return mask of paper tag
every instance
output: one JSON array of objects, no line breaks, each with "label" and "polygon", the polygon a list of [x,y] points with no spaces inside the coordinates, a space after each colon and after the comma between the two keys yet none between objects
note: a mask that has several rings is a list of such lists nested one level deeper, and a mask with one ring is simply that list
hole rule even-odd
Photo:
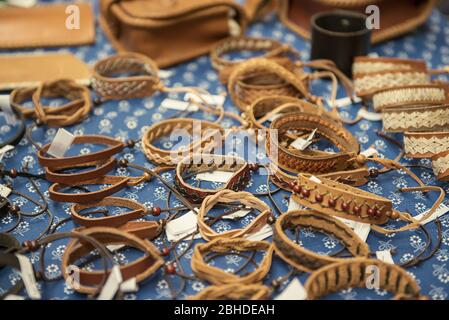
[{"label": "paper tag", "polygon": [[138,289],[137,281],[135,277],[133,277],[121,283],[120,288],[120,290],[124,293],[133,293],[137,292],[139,288]]},{"label": "paper tag", "polygon": [[190,93],[186,93],[185,97],[184,95],[184,100],[187,101],[193,101],[199,103],[203,103],[205,102],[210,105],[219,106],[223,106],[225,102],[226,97],[221,95],[213,95],[201,94],[199,95]]},{"label": "paper tag", "polygon": [[25,297],[12,294],[8,295],[3,299],[6,300],[25,300]]},{"label": "paper tag", "polygon": [[272,122],[276,120],[276,119],[281,117],[284,114],[278,113],[271,115],[268,119],[267,117],[267,121]]},{"label": "paper tag", "polygon": [[392,257],[391,252],[390,250],[385,250],[381,251],[377,251],[376,254],[377,259],[378,259],[386,263],[390,264],[394,264],[394,261]]},{"label": "paper tag", "polygon": [[[170,241],[177,241],[184,237],[197,231],[197,215],[191,211],[190,211],[179,218],[173,220],[167,223],[166,228],[167,239]],[[198,234],[194,236],[196,240],[202,236]]]},{"label": "paper tag", "polygon": [[315,176],[311,176],[310,179],[312,181],[316,183],[322,183],[322,181]]},{"label": "paper tag", "polygon": [[173,71],[165,70],[159,70],[158,75],[159,78],[163,79],[167,79],[173,76],[174,72]]},{"label": "paper tag", "polygon": [[119,250],[123,248],[124,247],[126,246],[123,244],[119,244],[117,245],[106,245],[106,247],[109,251],[114,252]]},{"label": "paper tag", "polygon": [[2,161],[5,154],[10,151],[14,149],[14,146],[8,145],[7,145],[2,148],[0,148],[0,161]]},{"label": "paper tag", "polygon": [[[444,204],[440,204],[439,206],[431,216],[421,222],[421,225],[424,225],[435,220],[440,217],[449,212],[449,207]],[[422,219],[430,210],[428,210],[416,216],[413,217],[417,220],[418,220]]]},{"label": "paper tag", "polygon": [[274,300],[306,300],[307,298],[307,292],[302,284],[299,280],[295,278],[288,285]]},{"label": "paper tag", "polygon": [[62,158],[72,144],[75,138],[75,136],[71,134],[71,133],[64,129],[60,128],[57,132],[55,137],[48,150],[47,153],[57,158]]},{"label": "paper tag", "polygon": [[378,154],[377,150],[372,147],[371,147],[366,150],[360,153],[362,155],[368,158],[370,158],[374,156],[377,156]]},{"label": "paper tag", "polygon": [[7,0],[8,4],[12,6],[20,7],[25,8],[30,8],[36,5],[37,1],[38,0]]},{"label": "paper tag", "polygon": [[[335,105],[337,108],[341,108],[349,106],[351,106],[353,103],[350,98],[351,97],[346,97],[344,98],[336,99],[335,101]],[[360,103],[362,100],[358,97],[354,96],[356,97],[353,97],[354,104],[356,103]],[[327,102],[328,105],[332,107],[333,107],[331,104],[331,100],[328,99]]]},{"label": "paper tag", "polygon": [[0,196],[6,198],[11,194],[12,190],[9,188],[1,184],[0,185]]},{"label": "paper tag", "polygon": [[205,181],[215,182],[226,183],[231,179],[234,174],[233,172],[219,171],[214,171],[212,172],[208,172],[200,173],[196,175],[197,179]]},{"label": "paper tag", "polygon": [[11,107],[10,100],[10,96],[8,95],[0,95],[0,110],[2,110],[4,114],[5,118],[7,124],[12,126],[16,125],[17,121],[16,115],[14,113]]},{"label": "paper tag", "polygon": [[273,230],[271,226],[270,225],[266,225],[258,231],[254,233],[246,235],[245,237],[247,240],[254,241],[261,241],[272,236],[273,234]]},{"label": "paper tag", "polygon": [[363,108],[360,108],[358,112],[358,116],[370,121],[381,121],[382,119],[382,114],[380,113],[370,112]]},{"label": "paper tag", "polygon": [[163,108],[181,111],[186,111],[195,112],[199,110],[198,106],[192,104],[188,102],[177,100],[167,98],[162,101],[161,105]]},{"label": "paper tag", "polygon": [[300,204],[295,201],[294,200],[292,197],[290,197],[287,212],[299,210],[301,209]]},{"label": "paper tag", "polygon": [[312,141],[317,129],[314,129],[307,139],[299,138],[298,138],[292,143],[289,145],[291,146],[298,150],[303,151],[312,144]]},{"label": "paper tag", "polygon": [[19,262],[21,271],[21,276],[25,287],[28,294],[30,298],[35,300],[37,299],[41,299],[41,295],[38,289],[37,284],[35,277],[33,266],[30,260],[26,256],[19,254],[15,254]]},{"label": "paper tag", "polygon": [[234,220],[238,218],[242,218],[249,214],[252,210],[250,209],[242,209],[227,215],[222,216],[222,219],[227,219]]},{"label": "paper tag", "polygon": [[98,296],[98,300],[112,300],[116,294],[120,286],[123,281],[120,268],[118,265],[114,265],[108,278],[104,286],[101,291],[100,295]]},{"label": "paper tag", "polygon": [[339,217],[335,217],[339,220],[345,224],[353,230],[359,237],[363,242],[367,242],[366,241],[370,232],[371,228],[370,224],[355,221]]}]

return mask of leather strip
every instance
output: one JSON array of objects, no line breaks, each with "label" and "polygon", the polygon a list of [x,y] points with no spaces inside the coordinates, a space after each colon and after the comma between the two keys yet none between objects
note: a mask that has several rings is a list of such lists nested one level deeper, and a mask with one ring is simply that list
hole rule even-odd
[{"label": "leather strip", "polygon": [[[199,232],[206,241],[223,238],[242,238],[248,235],[255,233],[268,224],[268,219],[271,215],[271,208],[250,193],[246,192],[236,192],[229,190],[223,190],[213,195],[206,197],[202,203],[197,215]],[[258,211],[257,217],[243,229],[235,229],[219,233],[215,232],[209,225],[205,223],[205,218],[210,210],[218,203],[234,203],[236,202],[243,204],[246,208],[253,209]]]},{"label": "leather strip", "polygon": [[269,298],[271,292],[270,288],[264,285],[254,284],[247,285],[237,284],[231,284],[227,285],[209,286],[196,295],[188,297],[188,300],[265,300]]},{"label": "leather strip", "polygon": [[[228,190],[239,191],[245,189],[251,177],[250,165],[241,158],[239,157],[216,155],[197,154],[185,158],[178,163],[176,169],[175,184],[179,192],[191,202],[194,203],[200,203],[207,197],[215,194],[221,190],[230,189]],[[217,189],[207,189],[195,187],[185,182],[184,177],[186,175],[190,175],[214,171],[235,172],[226,184]]]},{"label": "leather strip", "polygon": [[331,264],[344,261],[345,258],[332,257],[316,253],[302,247],[289,238],[285,233],[284,229],[289,229],[294,230],[298,227],[314,229],[335,237],[339,240],[354,257],[369,257],[370,252],[369,247],[366,243],[362,241],[354,231],[343,223],[330,216],[322,214],[312,210],[305,211],[293,211],[283,214],[278,218],[274,227],[273,241],[276,254],[283,260],[300,271],[310,272]]},{"label": "leather strip", "polygon": [[[138,283],[143,281],[154,273],[163,265],[163,261],[158,250],[154,246],[151,242],[139,238],[129,233],[111,228],[97,227],[95,228],[89,228],[78,231],[84,235],[92,237],[104,245],[117,244],[124,244],[144,252],[144,256],[128,264],[120,266],[123,282],[134,277]],[[92,250],[92,245],[76,240],[69,242],[62,258],[62,269],[65,280],[69,276],[67,270],[68,267],[73,264],[83,256]],[[101,280],[104,272],[96,271],[89,271],[82,269],[79,272],[79,287],[74,289],[78,292],[92,294],[95,287]],[[108,274],[111,272],[108,269]]]}]

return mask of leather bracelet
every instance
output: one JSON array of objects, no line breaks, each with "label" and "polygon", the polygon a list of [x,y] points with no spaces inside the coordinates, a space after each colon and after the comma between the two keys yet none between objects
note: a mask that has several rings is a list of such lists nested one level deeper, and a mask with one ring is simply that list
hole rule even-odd
[{"label": "leather bracelet", "polygon": [[[142,145],[143,151],[149,160],[157,164],[164,165],[173,166],[186,157],[195,153],[202,153],[202,150],[215,145],[215,135],[220,133],[222,138],[224,135],[224,130],[220,125],[208,121],[191,119],[189,118],[178,118],[174,119],[164,120],[154,124],[145,132],[142,138]],[[189,145],[179,149],[180,150],[166,150],[159,148],[154,145],[154,142],[164,136],[170,136],[171,132],[179,130],[179,134],[188,134],[188,139],[193,140],[193,136],[194,130],[199,130],[197,132],[205,132],[208,134],[201,136],[200,141],[192,141]]]},{"label": "leather bracelet", "polygon": [[50,168],[69,168],[77,165],[91,163],[101,160],[107,160],[124,149],[127,145],[120,141],[110,137],[101,135],[83,135],[81,136],[76,136],[72,144],[96,144],[108,146],[108,148],[87,154],[60,158],[48,157],[47,152],[51,144],[48,144],[41,148],[37,154],[39,163],[42,166]]},{"label": "leather bracelet", "polygon": [[[100,201],[94,203],[84,204],[73,204],[71,207],[71,215],[74,222],[84,227],[119,227],[124,225],[133,220],[136,220],[152,214],[152,210],[141,204],[135,201],[124,198],[108,197]],[[81,212],[88,209],[98,207],[106,207],[109,206],[131,209],[128,211],[114,215],[107,216],[96,218],[91,218],[84,215]],[[154,238],[161,233],[161,227],[159,223],[152,221],[143,221],[150,224],[149,226],[151,230],[150,234],[147,238]]]},{"label": "leather bracelet", "polygon": [[312,273],[305,283],[305,287],[308,296],[308,300],[314,300],[339,291],[355,287],[366,288],[367,282],[376,270],[374,268],[378,269],[379,290],[385,290],[395,294],[394,299],[426,299],[420,293],[420,289],[414,278],[407,272],[398,266],[373,259],[358,258],[356,259],[351,259],[326,266]]},{"label": "leather bracelet", "polygon": [[[196,204],[200,203],[208,196],[215,194],[221,190],[230,189],[228,190],[239,191],[245,189],[251,178],[251,171],[259,169],[257,165],[249,164],[239,157],[216,155],[203,155],[199,154],[186,157],[178,163],[176,168],[175,185],[182,196],[186,197],[191,202]],[[229,179],[230,180],[218,189],[207,189],[195,187],[185,182],[184,177],[186,175],[195,175],[200,173],[216,171],[217,170],[227,172],[234,172],[233,176]]]},{"label": "leather bracelet", "polygon": [[[13,236],[9,234],[5,233],[0,233],[0,247],[1,251],[0,252],[6,252],[10,253],[12,251],[16,251],[20,249],[22,247],[19,241]],[[0,207],[2,203],[3,203],[0,198]]]},{"label": "leather bracelet", "polygon": [[244,114],[246,118],[250,123],[253,128],[266,129],[268,128],[262,124],[267,121],[272,121],[276,118],[286,113],[299,112],[314,114],[319,114],[324,111],[317,106],[306,101],[292,97],[286,96],[271,96],[267,97],[263,97],[256,100],[250,105],[249,105]]},{"label": "leather bracelet", "polygon": [[271,292],[270,288],[264,285],[254,284],[247,285],[237,284],[229,284],[227,285],[209,286],[196,295],[188,297],[188,300],[265,300],[269,298]]},{"label": "leather bracelet", "polygon": [[26,127],[23,114],[19,109],[12,105],[11,104],[11,108],[13,112],[18,120],[18,125],[17,132],[12,136],[6,140],[4,141],[0,141],[0,148],[2,148],[8,145],[14,146],[18,145],[24,136],[26,131]]},{"label": "leather bracelet", "polygon": [[[206,197],[202,203],[197,215],[199,232],[206,241],[223,238],[243,238],[258,231],[270,222],[273,221],[273,219],[270,207],[250,193],[246,192],[236,192],[229,190],[223,190],[213,195]],[[248,225],[242,229],[235,229],[219,233],[215,232],[204,220],[210,210],[218,203],[233,203],[238,202],[242,204],[247,208],[259,211],[256,218]]]},{"label": "leather bracelet", "polygon": [[332,217],[312,210],[293,211],[283,214],[277,220],[274,226],[273,243],[276,254],[283,260],[298,270],[306,272],[311,272],[327,265],[345,260],[345,258],[339,258],[318,254],[312,251],[302,247],[290,239],[285,233],[285,229],[294,229],[299,226],[300,227],[309,228],[320,231],[335,237],[339,240],[354,257],[368,257],[370,253],[368,245],[360,239],[354,231],[343,223]]},{"label": "leather bracelet", "polygon": [[[379,196],[338,182],[321,177],[319,178],[299,173],[297,182],[293,189],[292,199],[301,205],[321,213],[356,221],[372,224],[372,229],[385,234],[415,229],[419,227],[420,223],[432,215],[444,199],[445,193],[442,188],[434,186],[425,186],[409,188],[402,188],[401,192],[426,191],[436,191],[440,192],[440,196],[429,211],[419,220],[414,219],[410,214],[401,212],[394,210],[391,200]],[[378,226],[389,222],[390,218],[394,220],[399,219],[409,222],[409,224],[398,229],[386,229]]]},{"label": "leather bracelet", "polygon": [[[160,80],[158,75],[159,69],[153,60],[142,54],[128,52],[119,54],[99,61],[94,65],[92,86],[96,93],[104,100],[122,100],[134,98],[141,98],[152,95],[160,88]],[[132,74],[126,77],[113,77],[119,74],[125,74]]]},{"label": "leather bracelet", "polygon": [[[279,117],[272,122],[266,143],[267,154],[271,157],[272,154],[277,152],[277,162],[279,166],[285,170],[296,173],[306,172],[316,174],[321,174],[351,169],[355,162],[348,161],[359,153],[359,144],[352,134],[342,126],[333,120],[329,118],[312,114],[302,113],[297,112],[287,114]],[[294,152],[287,149],[279,140],[289,131],[294,130],[310,132],[316,129],[318,134],[330,141],[339,148],[340,152],[332,154],[319,151],[303,151],[295,150]],[[277,137],[272,134],[272,132],[277,132]]]},{"label": "leather bracelet", "polygon": [[353,66],[353,76],[355,89],[357,96],[364,98],[371,98],[376,92],[391,88],[399,87],[409,85],[421,85],[430,84],[430,78],[426,64],[423,60],[418,60],[387,58],[356,57]]},{"label": "leather bracelet", "polygon": [[[21,268],[20,265],[19,260],[15,254],[9,253],[0,252],[0,270],[4,267],[10,267],[20,272]],[[17,295],[24,287],[24,283],[21,277],[17,282],[14,283],[12,287],[6,290],[0,294],[0,300],[3,300],[10,295]]]},{"label": "leather bracelet", "polygon": [[130,186],[135,186],[145,181],[149,181],[152,177],[144,173],[142,177],[137,177],[105,176],[101,178],[76,183],[71,185],[70,187],[79,187],[85,185],[109,185],[111,186],[95,191],[77,194],[73,193],[64,193],[59,191],[69,186],[63,184],[55,183],[50,186],[49,191],[50,200],[51,199],[56,202],[78,203],[85,204],[100,201],[107,197],[111,196],[123,189]]},{"label": "leather bracelet", "polygon": [[449,177],[449,132],[404,132],[404,146],[405,156],[411,158],[432,158],[432,165],[434,173],[438,180],[443,181],[447,181]]},{"label": "leather bracelet", "polygon": [[449,89],[447,85],[441,84],[431,84],[427,85],[422,85],[406,86],[382,91],[373,95],[373,106],[376,111],[381,111],[388,108],[393,107],[415,106],[438,105],[442,104],[444,105],[449,104]]},{"label": "leather bracelet", "polygon": [[[145,253],[144,256],[128,264],[120,266],[121,273],[124,281],[135,278],[138,283],[144,280],[153,274],[163,265],[163,261],[158,250],[154,246],[151,242],[139,238],[131,234],[111,228],[100,227],[83,229],[77,232],[95,239],[104,245],[117,244],[123,244],[137,249]],[[62,258],[62,267],[63,275],[66,280],[69,275],[67,271],[69,266],[71,265],[84,255],[88,253],[92,250],[91,246],[77,240],[69,242]],[[83,269],[79,270],[80,281],[79,285],[75,290],[81,293],[92,294],[94,287],[98,285],[102,276],[102,272],[96,271],[89,271]],[[111,270],[106,271],[109,274]]]},{"label": "leather bracelet", "polygon": [[384,131],[389,132],[421,131],[435,131],[447,129],[449,128],[449,104],[445,105],[437,105],[415,106],[393,107],[382,110],[383,125]]},{"label": "leather bracelet", "polygon": [[223,40],[216,45],[211,51],[210,57],[212,66],[219,71],[221,83],[227,83],[230,75],[235,67],[243,61],[240,60],[236,61],[228,60],[222,56],[228,53],[238,51],[252,51],[259,52],[263,50],[264,54],[258,57],[260,57],[272,60],[285,67],[290,70],[293,69],[293,64],[287,54],[294,52],[298,55],[300,54],[293,50],[290,46],[281,44],[281,43],[275,40],[266,38],[254,38],[242,36],[237,37],[231,37]]},{"label": "leather bracelet", "polygon": [[[66,79],[57,80],[43,83],[35,88],[20,88],[13,91],[11,95],[11,104],[22,110],[27,118],[36,118],[41,123],[53,127],[62,127],[76,124],[84,120],[88,115],[91,110],[92,106],[89,89],[82,85],[77,84],[75,81]],[[62,97],[71,101],[59,107],[46,106],[42,105],[42,98],[55,98]],[[23,107],[22,103],[31,98],[34,106],[33,109]]]},{"label": "leather bracelet", "polygon": [[[273,251],[273,247],[270,243],[263,241],[251,241],[240,238],[236,238],[234,239],[216,239],[206,243],[196,245],[193,252],[191,263],[192,270],[199,279],[206,280],[214,285],[229,284],[255,284],[261,282],[269,272],[271,266]],[[257,268],[243,277],[228,273],[216,267],[211,266],[206,263],[204,259],[204,256],[212,252],[223,253],[235,251],[257,251],[262,250],[266,252],[265,256]]]},{"label": "leather bracelet", "polygon": [[262,58],[253,58],[238,65],[234,69],[229,78],[228,87],[228,91],[233,102],[238,107],[243,111],[255,100],[261,97],[266,96],[280,95],[304,98],[309,101],[313,102],[317,99],[310,94],[305,83],[295,74],[273,61]]}]

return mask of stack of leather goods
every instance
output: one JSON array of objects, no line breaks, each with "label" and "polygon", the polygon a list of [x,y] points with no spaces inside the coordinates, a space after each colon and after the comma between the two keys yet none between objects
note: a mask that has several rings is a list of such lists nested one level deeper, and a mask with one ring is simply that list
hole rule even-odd
[{"label": "stack of leather goods", "polygon": [[[266,15],[277,9],[282,22],[302,36],[308,37],[308,16],[331,7],[359,10],[369,4],[377,4],[386,15],[384,29],[374,33],[373,42],[387,40],[415,28],[427,18],[434,1],[291,0],[279,1],[247,0],[243,5],[233,0],[158,1],[154,0],[99,0],[99,13],[88,3],[48,4],[28,8],[0,7],[0,49],[11,50],[0,58],[0,90],[11,91],[0,97],[0,109],[6,122],[0,126],[0,268],[13,268],[20,276],[9,287],[0,289],[0,299],[42,299],[53,293],[43,284],[59,281],[84,298],[107,300],[129,298],[131,294],[154,292],[165,298],[252,300],[292,298],[297,299],[319,299],[333,293],[364,286],[374,265],[381,273],[378,291],[389,291],[394,299],[427,299],[409,269],[428,262],[439,249],[443,238],[439,216],[446,193],[438,183],[402,162],[402,155],[412,158],[431,158],[436,180],[448,181],[449,169],[449,85],[431,78],[448,70],[429,70],[424,61],[394,58],[357,57],[353,67],[353,82],[329,60],[305,61],[297,47],[278,40],[244,35],[252,23],[266,24]],[[385,132],[404,133],[405,145],[394,160],[372,149],[363,150],[361,133],[355,125],[367,132],[375,126],[367,121],[349,120],[340,114],[339,87],[350,103],[356,95],[382,115]],[[399,233],[420,238],[420,245],[410,259],[392,259],[395,250],[376,252],[377,247],[367,240],[369,230],[390,242]],[[396,197],[384,197],[372,187],[397,170],[402,174],[397,197],[415,196],[416,207],[429,206],[419,217],[397,208]],[[59,47],[82,46],[76,54],[48,53],[14,55],[13,49]],[[307,235],[321,234],[334,245],[339,240],[342,250],[326,252],[310,245]],[[93,62],[84,54],[101,38],[119,52],[112,55],[97,53]],[[177,65],[201,56],[200,63],[211,72],[196,72],[196,64],[187,64],[188,74],[171,76]],[[261,147],[247,158],[237,152],[248,142]],[[272,264],[281,263],[291,271],[275,278]],[[315,83],[330,79],[329,94],[315,89]],[[113,131],[113,119],[125,120],[126,126]],[[214,95],[207,81],[214,82],[224,91]],[[437,242],[426,222],[436,221]],[[381,132],[377,141],[390,143],[394,140]],[[308,274],[304,287],[298,281],[298,275]],[[191,73],[197,73],[200,80],[192,86]],[[180,131],[189,138],[177,145]],[[232,261],[233,268],[223,268],[223,261]],[[102,30],[94,30],[96,14]],[[225,148],[231,139],[234,147],[231,153]],[[75,20],[66,25],[67,11]],[[64,249],[49,244],[64,241]],[[29,262],[38,253],[39,263]],[[102,31],[107,39],[95,36]],[[291,282],[296,292],[284,284]]]}]

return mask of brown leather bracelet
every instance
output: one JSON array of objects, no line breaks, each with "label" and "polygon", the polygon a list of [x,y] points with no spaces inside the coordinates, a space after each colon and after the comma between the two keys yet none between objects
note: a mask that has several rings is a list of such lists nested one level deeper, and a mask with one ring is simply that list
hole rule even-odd
[{"label": "brown leather bracelet", "polygon": [[[142,145],[143,151],[149,160],[157,164],[164,165],[173,166],[186,157],[195,153],[201,153],[205,148],[214,146],[216,134],[220,134],[220,138],[224,136],[224,129],[218,124],[207,121],[187,118],[179,118],[175,119],[164,120],[154,124],[145,132],[142,138]],[[187,135],[191,142],[188,146],[178,150],[166,150],[156,147],[153,143],[155,141],[176,131],[179,131],[178,134]],[[198,142],[194,136],[194,130],[202,135]]]},{"label": "brown leather bracelet", "polygon": [[360,239],[354,231],[343,223],[332,217],[312,210],[292,211],[279,216],[274,226],[273,243],[276,254],[283,260],[300,271],[311,272],[327,265],[345,260],[345,258],[332,257],[319,254],[302,247],[289,238],[285,233],[284,229],[289,229],[294,230],[298,227],[309,228],[320,231],[333,236],[339,240],[354,257],[368,257],[370,253],[368,245]]},{"label": "brown leather bracelet", "polygon": [[[266,148],[268,156],[285,170],[296,173],[306,172],[316,174],[323,174],[333,172],[354,169],[355,162],[348,161],[359,153],[359,144],[353,135],[336,121],[326,117],[311,114],[296,112],[283,115],[276,119],[271,124],[270,129],[266,143]],[[282,138],[290,131],[295,130],[309,133],[316,129],[318,135],[332,142],[335,146],[339,148],[340,152],[336,153],[330,153],[308,150],[304,151],[296,150],[289,150],[282,142]],[[277,160],[271,156],[277,154]],[[272,134],[277,132],[277,136]]]},{"label": "brown leather bracelet", "polygon": [[405,156],[411,158],[431,158],[434,173],[438,180],[445,181],[449,180],[449,132],[440,132],[404,132],[404,146]]},{"label": "brown leather bracelet", "polygon": [[[269,272],[271,266],[273,251],[273,247],[270,243],[263,241],[251,241],[241,238],[236,238],[234,239],[216,239],[204,244],[197,244],[194,249],[191,262],[191,267],[196,276],[201,279],[216,285],[227,284],[255,284],[261,282]],[[266,253],[259,265],[255,270],[242,277],[228,273],[216,267],[211,266],[206,263],[204,259],[205,255],[215,252],[219,253],[223,253],[235,251],[258,251],[261,250],[266,252]]]},{"label": "brown leather bracelet", "polygon": [[426,299],[426,296],[421,296],[419,287],[415,279],[406,271],[397,265],[385,263],[374,259],[357,258],[343,261],[326,266],[312,273],[305,283],[305,288],[307,292],[308,300],[314,300],[339,291],[356,287],[361,288],[366,288],[368,283],[370,283],[370,279],[376,271],[379,286],[378,290],[385,290],[395,294],[394,299]]},{"label": "brown leather bracelet", "polygon": [[[176,168],[175,185],[180,193],[190,201],[193,203],[200,203],[208,196],[215,194],[221,190],[230,189],[228,190],[239,191],[245,189],[251,177],[251,171],[259,169],[257,165],[249,164],[239,157],[216,155],[203,155],[199,154],[186,157],[178,163]],[[233,176],[229,179],[230,180],[218,189],[207,189],[195,187],[185,182],[184,177],[186,175],[195,175],[200,173],[216,171],[234,172]]]},{"label": "brown leather bracelet", "polygon": [[254,51],[259,52],[263,50],[264,54],[258,57],[260,57],[272,60],[288,69],[293,69],[293,63],[287,54],[293,52],[299,56],[299,53],[295,51],[290,46],[281,44],[281,43],[275,40],[266,38],[254,38],[242,36],[237,37],[231,37],[223,40],[216,45],[211,51],[210,57],[212,66],[219,71],[221,83],[227,83],[230,75],[236,66],[242,62],[241,60],[235,61],[225,59],[223,55],[231,52],[240,51]]},{"label": "brown leather bracelet", "polygon": [[[142,54],[127,52],[129,53],[121,53],[104,59],[99,61],[94,65],[93,72],[93,79],[92,86],[96,93],[104,100],[110,100],[114,99],[118,100],[136,98],[140,98],[153,95],[156,91],[160,89],[160,80],[158,75],[159,69],[153,60]],[[131,74],[130,76],[124,77],[113,77],[120,74]]]},{"label": "brown leather bracelet", "polygon": [[[206,241],[223,238],[241,238],[259,231],[273,219],[270,207],[250,193],[246,192],[236,192],[229,190],[223,190],[213,195],[206,197],[202,203],[197,215],[199,232]],[[248,225],[243,229],[235,229],[219,233],[215,232],[204,220],[209,211],[218,203],[234,203],[238,202],[242,204],[247,208],[259,211],[256,218]]]},{"label": "brown leather bracelet", "polygon": [[[145,253],[144,256],[128,264],[119,266],[124,281],[135,278],[138,283],[146,279],[153,274],[164,264],[159,252],[155,246],[150,242],[139,238],[129,233],[112,228],[100,227],[78,230],[77,232],[91,237],[98,241],[104,245],[121,244],[135,248]],[[62,272],[65,279],[69,277],[68,268],[72,265],[82,257],[92,251],[92,246],[77,240],[69,242],[62,258]],[[103,273],[98,271],[90,271],[83,269],[79,269],[79,285],[74,288],[77,292],[88,294],[93,293],[93,289],[101,280]],[[110,270],[106,271],[109,275]]]},{"label": "brown leather bracelet", "polygon": [[229,284],[227,285],[209,286],[196,295],[188,297],[188,300],[265,300],[269,298],[271,291],[269,287],[263,285],[253,284],[248,285],[236,284]]},{"label": "brown leather bracelet", "polygon": [[365,99],[370,99],[374,93],[387,89],[409,85],[421,85],[430,84],[430,78],[425,61],[421,60],[417,60],[390,58],[378,57],[380,58],[364,57],[356,57],[353,66],[353,75],[355,90],[357,95]]}]

